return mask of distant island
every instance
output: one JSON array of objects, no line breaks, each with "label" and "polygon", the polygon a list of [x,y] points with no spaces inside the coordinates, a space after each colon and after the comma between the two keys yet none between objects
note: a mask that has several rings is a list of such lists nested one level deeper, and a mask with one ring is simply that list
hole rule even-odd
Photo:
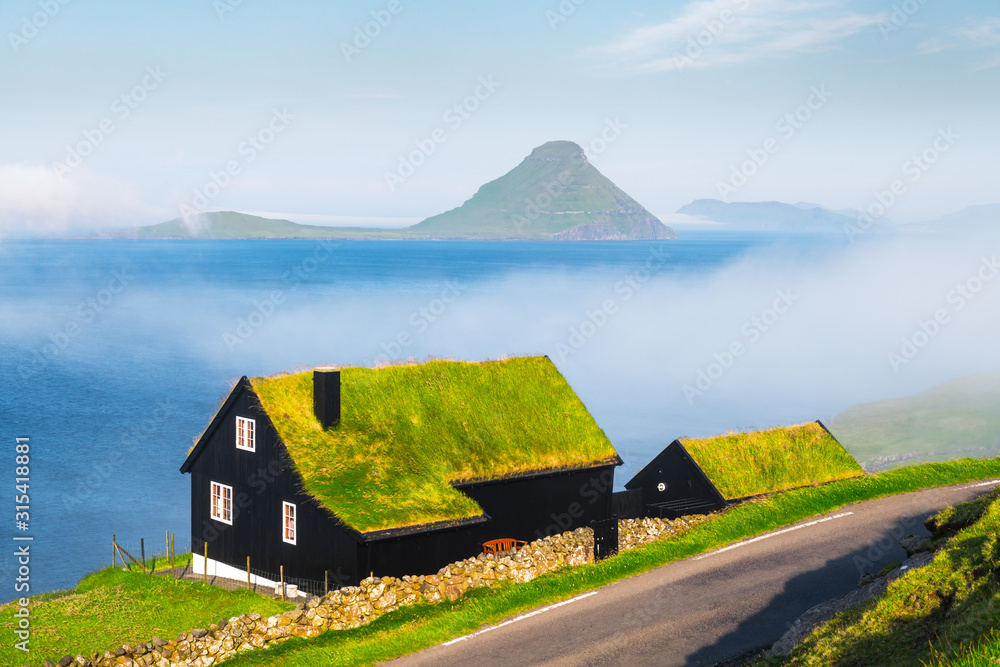
[{"label": "distant island", "polygon": [[[700,199],[680,208],[677,213],[717,223],[723,228],[742,231],[755,231],[833,233],[843,234],[845,229],[857,226],[860,212],[852,210],[831,211],[817,204],[800,203],[791,204],[774,201],[764,202],[725,202],[714,199]],[[884,225],[878,224],[880,230]]]},{"label": "distant island", "polygon": [[406,228],[396,229],[312,226],[229,211],[205,212],[186,219],[180,218],[157,224],[97,234],[102,238],[165,239],[274,239],[313,238],[346,239],[441,239],[592,241],[674,239],[677,234],[619,188],[589,163],[582,148],[571,141],[552,141],[536,148],[517,166],[505,175],[480,187],[473,197],[460,206]]},{"label": "distant island", "polygon": [[862,230],[867,233],[887,234],[900,233],[952,235],[1000,234],[1000,204],[972,206],[934,220],[898,224],[885,217],[873,218],[860,210],[852,209],[830,210],[818,204],[801,202],[792,204],[775,201],[755,202],[726,202],[715,199],[698,199],[680,208],[677,213],[688,218],[689,222],[673,219],[672,224],[683,230],[694,228],[722,231],[838,234],[852,237]]}]

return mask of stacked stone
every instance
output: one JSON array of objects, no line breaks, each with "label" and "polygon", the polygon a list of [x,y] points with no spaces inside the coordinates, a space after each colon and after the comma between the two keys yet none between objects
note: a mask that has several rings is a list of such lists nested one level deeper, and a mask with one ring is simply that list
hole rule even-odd
[{"label": "stacked stone", "polygon": [[619,551],[628,550],[677,533],[703,521],[708,517],[700,516],[684,516],[675,520],[653,518],[619,520]]},{"label": "stacked stone", "polygon": [[[327,630],[340,630],[359,627],[392,610],[422,600],[433,602],[456,599],[468,590],[505,581],[523,583],[564,566],[582,565],[593,561],[593,531],[586,527],[573,531],[539,539],[510,554],[481,554],[446,566],[434,575],[368,578],[355,587],[345,587],[321,597],[313,597],[293,610],[264,619],[259,613],[246,614],[182,634],[172,641],[155,638],[149,643],[136,646],[125,645],[117,650],[85,656],[65,656],[56,663],[46,660],[45,667],[121,667],[209,667],[240,652],[277,644],[291,637],[313,637]],[[619,550],[628,550],[682,530],[701,521],[706,517],[683,517],[677,520],[651,519],[622,520],[619,524]]]}]

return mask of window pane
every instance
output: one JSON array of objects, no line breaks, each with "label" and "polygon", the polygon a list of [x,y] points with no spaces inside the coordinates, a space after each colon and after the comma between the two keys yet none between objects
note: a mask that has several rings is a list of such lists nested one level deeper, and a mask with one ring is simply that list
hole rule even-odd
[{"label": "window pane", "polygon": [[283,503],[283,537],[284,541],[294,544],[296,537],[296,527],[295,523],[296,519],[295,513],[296,509],[295,505],[290,503]]},{"label": "window pane", "polygon": [[232,487],[226,486],[215,482],[211,482],[211,518],[227,523],[232,524],[233,515],[232,494]]},{"label": "window pane", "polygon": [[243,450],[254,451],[255,445],[255,420],[237,416],[236,419],[236,447]]}]

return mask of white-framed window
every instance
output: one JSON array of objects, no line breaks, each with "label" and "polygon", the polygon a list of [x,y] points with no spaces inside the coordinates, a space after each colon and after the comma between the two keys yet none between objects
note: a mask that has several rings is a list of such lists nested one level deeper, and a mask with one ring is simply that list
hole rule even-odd
[{"label": "white-framed window", "polygon": [[232,487],[211,481],[211,514],[212,518],[221,522],[232,525],[233,521],[233,498]]},{"label": "white-framed window", "polygon": [[296,504],[282,501],[282,533],[283,541],[292,544],[296,544],[297,531],[296,522]]},{"label": "white-framed window", "polygon": [[249,451],[255,451],[255,419],[236,416],[236,448]]}]

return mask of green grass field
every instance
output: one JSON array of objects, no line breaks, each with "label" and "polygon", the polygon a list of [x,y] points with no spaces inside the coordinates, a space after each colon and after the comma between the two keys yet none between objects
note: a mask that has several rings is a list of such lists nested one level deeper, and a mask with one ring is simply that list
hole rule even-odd
[{"label": "green grass field", "polygon": [[528,472],[605,463],[618,458],[613,446],[552,362],[544,357],[523,357],[494,362],[431,361],[378,368],[345,368],[341,370],[341,423],[324,431],[313,413],[312,372],[250,380],[305,481],[306,490],[350,526],[362,532],[478,516],[483,512],[474,501],[451,486],[451,482],[495,478]]},{"label": "green grass field", "polygon": [[963,377],[940,384],[915,395],[854,406],[839,414],[827,424],[836,437],[867,470],[874,470],[932,460],[943,460],[965,456],[996,456],[1000,446],[1000,372]]},{"label": "green grass field", "polygon": [[186,630],[205,627],[222,619],[253,612],[268,616],[295,607],[290,603],[276,601],[249,591],[226,591],[214,586],[174,579],[166,576],[144,574],[109,568],[85,576],[73,590],[48,593],[31,598],[30,610],[31,634],[29,655],[13,647],[17,601],[0,606],[0,621],[9,640],[0,644],[0,665],[40,664],[46,659],[57,661],[66,654],[89,656],[93,653],[117,648],[126,643],[133,644],[149,642],[154,636],[170,640]]},{"label": "green grass field", "polygon": [[789,658],[764,661],[768,665],[810,666],[845,665],[884,667],[916,665],[995,665],[998,654],[997,624],[1000,620],[1000,582],[996,579],[1000,569],[1000,489],[983,498],[938,515],[937,522],[947,528],[947,524],[958,521],[959,525],[974,522],[949,539],[930,565],[913,571],[890,584],[884,596],[840,614],[805,639]]},{"label": "green grass field", "polygon": [[724,497],[729,500],[862,475],[863,470],[845,449],[817,422],[807,424],[775,428],[754,432],[730,433],[710,438],[680,440],[683,446]]}]

